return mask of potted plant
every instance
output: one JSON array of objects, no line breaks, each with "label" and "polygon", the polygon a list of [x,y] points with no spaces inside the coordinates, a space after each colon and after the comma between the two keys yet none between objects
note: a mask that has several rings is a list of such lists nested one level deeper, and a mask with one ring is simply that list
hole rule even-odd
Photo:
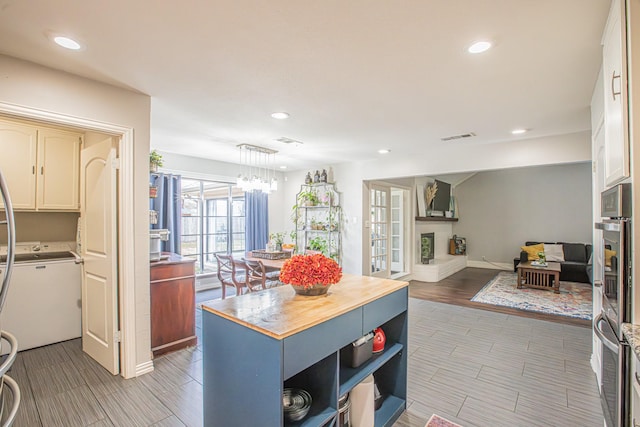
[{"label": "potted plant", "polygon": [[273,232],[275,233],[270,233],[269,238],[272,243],[275,244],[276,251],[282,251],[282,246],[284,239],[284,232]]},{"label": "potted plant", "polygon": [[162,155],[161,155],[154,149],[150,154],[150,172],[157,172],[159,167],[163,167],[163,162]]},{"label": "potted plant", "polygon": [[314,254],[312,255],[295,255],[284,263],[280,273],[280,281],[291,285],[297,294],[310,296],[326,294],[330,286],[339,282],[342,277],[342,269],[335,261],[320,254]]},{"label": "potted plant", "polygon": [[308,241],[308,249],[312,251],[315,251],[319,253],[327,253],[328,248],[327,241],[323,238],[319,236],[313,238]]},{"label": "potted plant", "polygon": [[311,190],[306,190],[301,192],[298,196],[299,204],[303,206],[315,206],[319,203],[319,199],[316,192],[314,190],[310,189]]}]

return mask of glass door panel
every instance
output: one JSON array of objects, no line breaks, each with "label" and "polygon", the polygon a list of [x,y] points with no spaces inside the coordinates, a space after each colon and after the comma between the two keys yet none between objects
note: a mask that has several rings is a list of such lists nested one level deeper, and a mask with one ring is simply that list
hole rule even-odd
[{"label": "glass door panel", "polygon": [[390,234],[390,224],[388,221],[390,206],[390,189],[371,184],[370,195],[370,208],[371,216],[370,220],[371,240],[371,275],[379,277],[388,277],[390,272],[390,261],[388,249],[390,245],[388,241]]}]

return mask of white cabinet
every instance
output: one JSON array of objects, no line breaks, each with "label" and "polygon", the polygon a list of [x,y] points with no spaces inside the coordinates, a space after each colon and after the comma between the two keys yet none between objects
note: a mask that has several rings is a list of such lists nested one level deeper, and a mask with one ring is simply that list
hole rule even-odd
[{"label": "white cabinet", "polygon": [[625,0],[613,0],[603,38],[603,60],[605,143],[605,177],[607,186],[614,185],[630,176],[628,126],[627,84],[626,61],[626,37],[624,13]]},{"label": "white cabinet", "polygon": [[15,210],[79,211],[79,163],[81,135],[77,133],[5,120],[0,120],[0,168],[5,176]]}]

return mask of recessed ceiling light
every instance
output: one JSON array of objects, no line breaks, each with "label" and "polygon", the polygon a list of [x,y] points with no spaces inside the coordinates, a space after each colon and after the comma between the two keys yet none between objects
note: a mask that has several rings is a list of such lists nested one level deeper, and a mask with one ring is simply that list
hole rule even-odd
[{"label": "recessed ceiling light", "polygon": [[468,52],[471,53],[480,53],[484,52],[490,48],[491,48],[492,44],[490,42],[486,41],[479,41],[474,43],[468,48]]},{"label": "recessed ceiling light", "polygon": [[287,169],[287,166],[286,165],[282,165],[278,168],[283,169]]},{"label": "recessed ceiling light", "polygon": [[378,150],[378,153],[381,154],[386,154],[390,153],[391,150],[389,149],[382,149]]},{"label": "recessed ceiling light", "polygon": [[290,117],[289,113],[285,112],[275,112],[271,114],[272,119],[273,118],[282,120]]},{"label": "recessed ceiling light", "polygon": [[515,129],[511,131],[512,134],[517,135],[523,134],[527,132],[527,129]]},{"label": "recessed ceiling light", "polygon": [[77,50],[81,49],[82,46],[76,41],[70,38],[63,36],[55,36],[53,39],[54,42],[60,46],[71,50]]}]

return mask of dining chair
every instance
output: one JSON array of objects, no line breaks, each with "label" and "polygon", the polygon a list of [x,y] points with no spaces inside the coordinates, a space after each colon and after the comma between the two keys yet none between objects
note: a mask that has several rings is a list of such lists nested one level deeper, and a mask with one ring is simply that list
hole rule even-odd
[{"label": "dining chair", "polygon": [[222,299],[226,299],[226,286],[234,287],[236,291],[236,295],[242,295],[243,289],[246,285],[246,272],[243,267],[244,263],[238,260],[234,260],[233,255],[227,255],[215,254],[217,262],[217,276],[222,286]]},{"label": "dining chair", "polygon": [[273,274],[267,273],[264,264],[258,260],[245,260],[244,261],[246,268],[246,284],[248,291],[253,292],[263,290],[284,284],[278,280]]}]

